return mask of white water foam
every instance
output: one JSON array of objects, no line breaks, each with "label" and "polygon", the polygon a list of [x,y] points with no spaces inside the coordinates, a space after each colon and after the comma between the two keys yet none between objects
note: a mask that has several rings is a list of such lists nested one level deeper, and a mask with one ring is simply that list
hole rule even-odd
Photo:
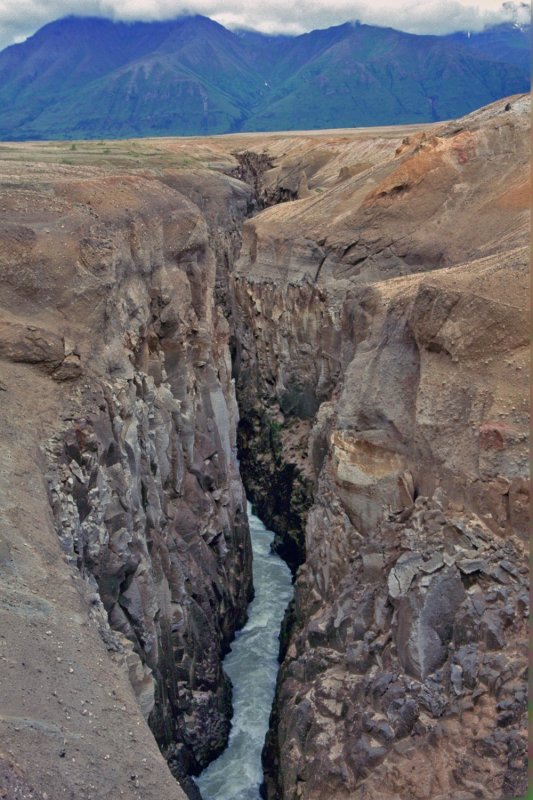
[{"label": "white water foam", "polygon": [[234,713],[228,748],[195,780],[204,800],[260,800],[259,789],[262,779],[261,753],[268,727],[278,668],[279,632],[284,613],[292,594],[291,574],[287,564],[269,550],[273,535],[252,512],[249,504],[248,509],[253,552],[253,573],[255,596],[248,609],[249,619],[244,628],[238,633],[224,662],[224,668],[233,683],[233,701]]}]

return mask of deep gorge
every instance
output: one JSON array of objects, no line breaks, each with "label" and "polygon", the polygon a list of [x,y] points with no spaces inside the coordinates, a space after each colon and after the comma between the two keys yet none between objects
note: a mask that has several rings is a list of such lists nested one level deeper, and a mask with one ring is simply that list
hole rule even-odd
[{"label": "deep gorge", "polygon": [[263,777],[261,756],[273,700],[278,668],[279,642],[278,631],[292,593],[291,576],[287,565],[270,550],[272,535],[249,508],[248,513],[250,524],[253,552],[254,599],[248,610],[248,619],[244,628],[238,633],[230,654],[224,660],[224,668],[233,682],[233,707],[232,728],[228,747],[221,756],[206,769],[196,781],[205,800],[259,800]]},{"label": "deep gorge", "polygon": [[[273,545],[294,572],[305,560],[304,527],[313,496],[313,483],[305,468],[305,455],[285,461],[279,418],[284,415],[275,398],[266,397],[253,342],[253,328],[245,317],[250,310],[231,271],[240,250],[240,225],[265,205],[260,194],[262,172],[267,163],[260,159],[258,172],[249,178],[251,188],[202,175],[169,177],[166,184],[199,203],[208,226],[179,257],[179,289],[188,288],[184,298],[170,292],[171,279],[166,273],[152,272],[149,304],[140,320],[139,306],[146,298],[127,277],[117,291],[129,304],[124,318],[140,328],[126,332],[131,350],[126,367],[116,352],[111,369],[115,385],[92,386],[90,404],[99,410],[50,442],[51,466],[49,485],[59,539],[69,561],[97,593],[91,610],[106,646],[123,661],[143,712],[174,776],[193,800],[199,795],[191,779],[221,754],[229,739],[233,692],[221,664],[234,636],[244,626],[253,594],[250,549],[244,489],[276,536]],[[298,388],[282,407],[298,423],[300,410],[306,434],[316,401],[311,384]],[[290,303],[313,305],[316,295],[294,290]],[[286,645],[290,630],[290,613],[281,632]],[[212,191],[214,181],[227,204],[221,217],[221,197]],[[128,243],[140,244],[141,233],[135,230]],[[252,153],[242,158],[255,166]],[[201,519],[201,540],[195,536]],[[136,219],[144,237],[148,233]]]},{"label": "deep gorge", "polygon": [[[426,131],[345,137],[259,140],[256,157],[223,153],[220,166],[127,170],[122,167],[34,165],[17,192],[17,164],[4,163],[3,298],[0,344],[7,453],[1,462],[11,529],[21,532],[6,579],[3,613],[20,615],[15,597],[35,632],[24,670],[11,671],[6,723],[33,786],[74,800],[184,798],[158,754],[139,708],[172,772],[188,795],[196,798],[193,777],[224,749],[230,729],[231,691],[221,665],[252,599],[250,538],[245,508],[247,494],[293,572],[295,594],[281,632],[281,666],[263,761],[267,800],[408,800],[467,800],[516,796],[524,791],[527,541],[527,313],[525,307],[527,216],[517,159],[527,163],[527,114],[519,99],[511,116],[503,103],[463,121]],[[32,712],[16,705],[17,687],[35,686]],[[5,626],[6,652],[20,652],[15,623]]]}]

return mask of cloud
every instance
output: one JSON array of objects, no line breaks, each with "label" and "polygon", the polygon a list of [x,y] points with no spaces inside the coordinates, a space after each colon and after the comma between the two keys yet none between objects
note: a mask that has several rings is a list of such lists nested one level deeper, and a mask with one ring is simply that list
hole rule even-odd
[{"label": "cloud", "polygon": [[489,25],[505,21],[528,22],[530,17],[530,5],[522,2],[502,2],[498,0],[392,0],[295,0],[291,3],[286,0],[16,0],[0,0],[0,48],[29,36],[45,23],[69,14],[102,16],[117,20],[157,20],[170,19],[185,12],[203,14],[216,20],[227,27],[255,29],[267,33],[296,34],[357,19],[364,23],[393,27],[413,33],[431,33],[440,34],[460,30],[478,31]]}]

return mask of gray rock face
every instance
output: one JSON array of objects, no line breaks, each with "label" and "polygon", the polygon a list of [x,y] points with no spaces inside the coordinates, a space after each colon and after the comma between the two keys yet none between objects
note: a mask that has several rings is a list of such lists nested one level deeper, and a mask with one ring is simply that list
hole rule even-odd
[{"label": "gray rock face", "polygon": [[399,660],[406,672],[419,678],[424,679],[445,663],[447,656],[448,646],[451,640],[456,613],[465,595],[459,573],[455,567],[449,567],[433,577],[427,586],[421,586],[422,592],[418,593],[406,591],[405,597],[398,605],[398,630],[397,643]]},{"label": "gray rock face", "polygon": [[[130,674],[143,711],[176,776],[182,779],[207,765],[226,745],[231,711],[231,690],[220,661],[234,634],[246,619],[246,606],[251,597],[251,554],[244,496],[236,459],[237,411],[228,345],[229,327],[214,303],[216,253],[209,247],[207,228],[183,257],[178,251],[176,266],[166,262],[147,283],[134,282],[128,273],[129,290],[119,282],[106,304],[119,307],[125,293],[130,305],[126,319],[111,318],[104,334],[107,351],[116,353],[110,370],[120,375],[93,380],[80,405],[91,412],[49,444],[53,471],[50,484],[51,498],[63,551],[88,579],[94,581],[111,629],[103,634],[111,647],[121,651],[125,638],[134,651],[128,656]],[[229,189],[234,211],[247,194]],[[118,343],[121,338],[131,343],[122,355]],[[226,222],[229,243],[232,224],[230,213]],[[195,224],[206,225],[200,216]]]},{"label": "gray rock face", "polygon": [[[441,557],[439,568],[429,574],[422,567],[435,564],[447,547],[441,532],[430,534],[426,523],[440,508],[419,497],[409,522],[417,531],[417,548],[405,551],[411,534],[407,522],[384,522],[348,555],[347,539],[358,542],[357,533],[341,509],[312,508],[307,521],[307,560],[297,573],[295,613],[296,621],[281,672],[278,687],[277,743],[271,736],[265,756],[266,775],[275,763],[280,784],[270,783],[271,796],[290,796],[286,787],[301,784],[302,796],[322,797],[327,783],[333,797],[364,796],[362,786],[372,787],[370,796],[393,796],[394,786],[399,797],[434,797],[437,787],[434,770],[439,765],[441,796],[449,797],[462,786],[474,797],[481,742],[494,733],[505,731],[500,747],[489,762],[495,786],[507,780],[507,760],[512,741],[523,742],[524,704],[519,712],[515,697],[525,696],[525,627],[518,596],[528,580],[525,561],[516,549],[514,563],[520,565],[515,583],[502,593],[496,580],[480,572],[465,577],[455,565],[447,566]],[[483,551],[488,571],[502,561],[507,543],[492,540]],[[483,529],[478,518],[446,512],[446,524],[452,532],[458,523]],[[458,746],[465,753],[464,770],[460,777],[449,768],[450,758],[455,763]],[[379,549],[387,568],[380,576],[368,554]],[[498,680],[494,662],[496,652],[506,675]],[[515,711],[505,715],[499,710],[503,696]],[[397,592],[399,575],[406,576],[399,596]],[[466,541],[457,550],[458,555],[470,545]],[[412,772],[413,759],[417,765],[417,779]],[[419,528],[412,517],[419,515]]]},{"label": "gray rock face", "polygon": [[[86,577],[96,579],[97,591],[112,627],[130,642],[140,661],[134,683],[157,739],[180,754],[179,775],[205,765],[224,744],[229,730],[229,689],[219,661],[236,628],[242,625],[249,596],[251,560],[243,494],[238,475],[230,431],[232,422],[220,384],[205,393],[188,420],[167,384],[156,387],[152,378],[145,374],[125,383],[117,393],[100,396],[107,413],[79,422],[52,450],[57,462],[64,461],[50,488],[62,549]],[[186,751],[182,755],[175,740],[185,739]],[[202,434],[211,420],[213,438]],[[217,412],[223,423],[216,427]],[[108,632],[111,647],[115,637]]]},{"label": "gray rock face", "polygon": [[[106,711],[98,713],[100,737],[123,780],[109,797],[183,797],[161,761],[162,778],[148,783],[142,770],[126,766],[132,758],[142,764],[136,746],[125,756],[121,739],[135,736],[144,715],[173,773],[192,794],[188,780],[224,748],[230,729],[231,687],[220,663],[236,630],[244,623],[251,594],[251,555],[245,498],[236,456],[237,410],[229,344],[230,328],[215,298],[223,293],[238,243],[239,229],[252,197],[246,186],[223,176],[168,173],[165,177],[111,177],[97,170],[63,177],[50,168],[49,193],[41,203],[38,180],[28,201],[27,224],[34,229],[32,261],[24,273],[6,272],[0,329],[0,355],[7,379],[8,420],[21,411],[31,420],[41,402],[55,409],[35,432],[61,553],[54,551],[60,574],[78,585],[85,602],[87,624],[99,632],[108,670],[128,678],[140,708],[139,719],[114,734]],[[90,763],[92,743],[76,760],[88,794],[73,788],[69,797],[104,797],[87,785],[104,779],[106,770]],[[41,397],[33,399],[21,387],[21,377],[27,374],[29,382],[39,380]],[[28,771],[26,747],[40,748],[17,733],[19,757]],[[208,181],[211,194],[202,211],[182,193],[200,197]],[[63,791],[41,777],[36,785],[59,797]],[[155,753],[146,727],[144,746],[152,764]],[[46,661],[51,644],[45,637],[37,658]],[[72,788],[74,778],[64,773],[57,780]],[[83,654],[85,668],[91,674],[90,656]],[[106,697],[117,682],[100,688]],[[90,729],[83,733],[89,743],[94,737]],[[56,757],[47,754],[43,769]],[[28,286],[33,280],[41,292]]]}]

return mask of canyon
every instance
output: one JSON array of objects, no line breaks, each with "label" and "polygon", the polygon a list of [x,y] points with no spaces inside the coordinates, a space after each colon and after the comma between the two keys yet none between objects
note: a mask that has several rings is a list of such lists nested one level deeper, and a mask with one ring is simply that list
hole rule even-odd
[{"label": "canyon", "polygon": [[4,699],[0,721],[1,790],[39,799],[198,798],[192,778],[225,748],[231,726],[231,685],[220,663],[246,618],[253,591],[246,495],[276,537],[274,546],[293,570],[295,593],[279,637],[281,665],[263,760],[267,799],[439,800],[516,797],[527,791],[526,753],[528,574],[528,389],[529,105],[527,96],[513,96],[452,122],[420,126],[114,142],[0,144],[0,374],[1,588],[0,662]]}]

